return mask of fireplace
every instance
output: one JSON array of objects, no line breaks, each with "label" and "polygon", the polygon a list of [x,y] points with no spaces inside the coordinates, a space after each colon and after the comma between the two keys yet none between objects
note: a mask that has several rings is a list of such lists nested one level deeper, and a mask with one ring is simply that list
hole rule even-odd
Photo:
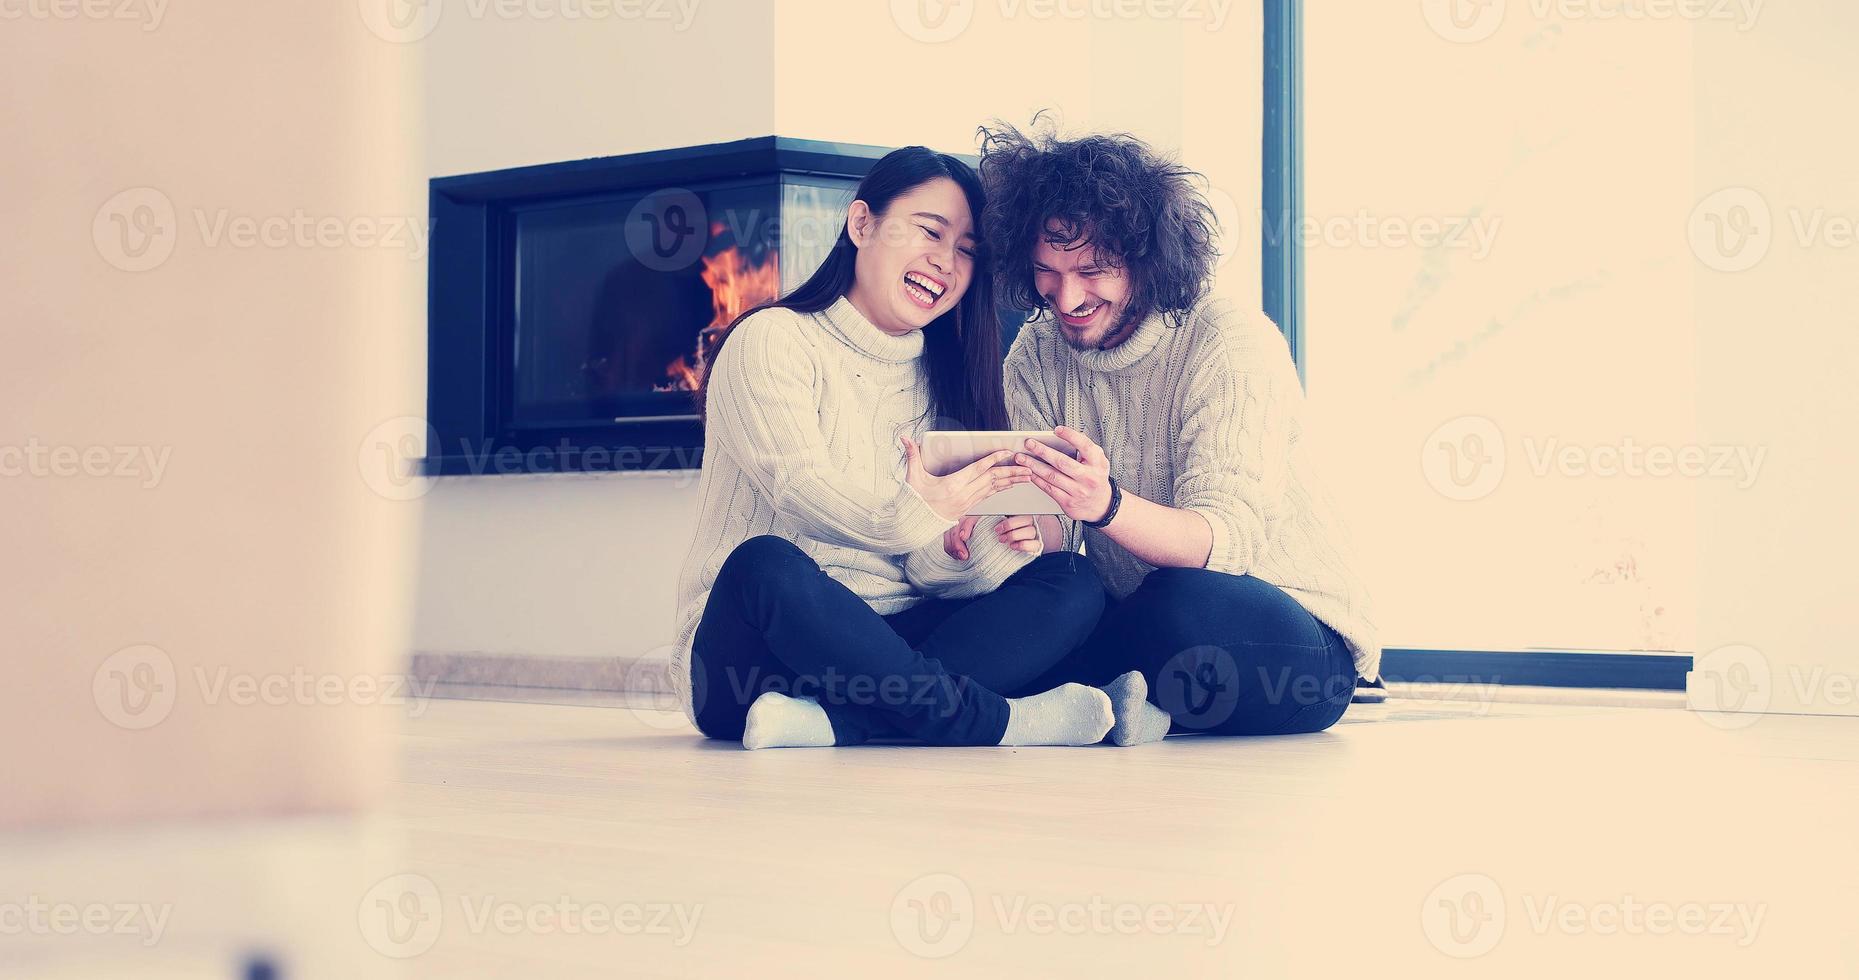
[{"label": "fireplace", "polygon": [[433,476],[626,469],[681,469],[701,466],[702,432],[691,397],[703,338],[742,311],[794,287],[822,261],[837,235],[857,181],[888,148],[766,137],[729,143],[440,178],[429,185],[433,228],[429,290],[429,446],[424,470]]}]

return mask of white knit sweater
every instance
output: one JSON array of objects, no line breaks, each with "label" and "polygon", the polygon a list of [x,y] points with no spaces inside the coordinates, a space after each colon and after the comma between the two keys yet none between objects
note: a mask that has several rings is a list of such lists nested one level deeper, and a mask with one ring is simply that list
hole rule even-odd
[{"label": "white knit sweater", "polygon": [[819,315],[770,308],[737,325],[710,368],[698,528],[678,580],[679,630],[670,673],[688,713],[692,714],[688,673],[691,642],[719,569],[735,547],[752,536],[772,534],[792,541],[882,616],[900,612],[929,595],[958,597],[990,593],[1032,557],[999,544],[992,529],[999,518],[982,518],[974,531],[969,562],[953,560],[943,551],[942,534],[956,522],[941,518],[904,482],[905,464],[899,437],[907,432],[919,442],[932,425],[921,332],[894,338],[875,327],[843,297]]},{"label": "white knit sweater", "polygon": [[[1007,357],[1006,386],[1008,408],[1016,429],[1046,429],[1065,423],[1102,445],[1118,485],[1154,503],[1200,512],[1214,532],[1208,569],[1254,576],[1279,587],[1345,639],[1363,676],[1377,677],[1381,652],[1365,588],[1351,567],[1347,533],[1300,444],[1303,392],[1284,338],[1265,315],[1240,316],[1223,300],[1208,298],[1197,304],[1176,328],[1160,315],[1149,317],[1128,340],[1109,350],[1078,351],[1065,344],[1047,316],[1024,325]],[[1127,597],[1153,568],[1098,531],[1086,528],[1084,543],[1113,595]]]}]

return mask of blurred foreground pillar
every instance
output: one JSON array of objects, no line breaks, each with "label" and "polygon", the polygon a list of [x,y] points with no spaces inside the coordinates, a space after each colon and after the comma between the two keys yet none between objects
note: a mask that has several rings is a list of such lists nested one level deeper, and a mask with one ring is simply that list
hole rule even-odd
[{"label": "blurred foreground pillar", "polygon": [[[0,129],[9,145],[0,162],[5,231],[0,244],[0,640],[6,645],[0,684],[0,905],[17,906],[25,926],[0,937],[0,973],[99,975],[236,975],[238,950],[279,954],[284,976],[370,974],[381,957],[359,940],[356,908],[376,871],[393,871],[392,849],[367,830],[393,770],[395,719],[406,714],[405,623],[419,502],[396,472],[368,466],[420,435],[425,233],[416,38],[374,25],[355,4],[150,3],[17,4],[0,27]],[[59,923],[96,905],[144,907],[131,934]]]}]

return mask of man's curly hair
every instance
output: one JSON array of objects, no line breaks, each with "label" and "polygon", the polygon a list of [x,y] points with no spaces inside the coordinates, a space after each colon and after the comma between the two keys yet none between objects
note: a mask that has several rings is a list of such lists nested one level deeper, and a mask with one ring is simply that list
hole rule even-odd
[{"label": "man's curly hair", "polygon": [[989,200],[983,220],[984,240],[994,259],[1000,303],[1011,309],[1042,310],[1048,305],[1035,287],[1032,263],[1035,248],[1041,237],[1066,250],[1087,242],[1097,249],[1100,262],[1128,271],[1133,294],[1127,308],[1137,317],[1160,311],[1176,322],[1208,290],[1217,258],[1217,218],[1193,182],[1203,176],[1164,157],[1130,134],[1098,134],[1065,141],[1052,132],[1030,135],[999,121],[980,130],[980,174]]}]

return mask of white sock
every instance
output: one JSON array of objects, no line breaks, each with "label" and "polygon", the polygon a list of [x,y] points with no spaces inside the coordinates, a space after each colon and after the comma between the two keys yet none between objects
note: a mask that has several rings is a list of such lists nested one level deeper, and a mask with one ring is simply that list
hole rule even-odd
[{"label": "white sock", "polygon": [[1172,718],[1166,711],[1148,702],[1146,680],[1140,672],[1130,671],[1118,677],[1102,688],[1112,703],[1115,720],[1110,732],[1110,741],[1119,746],[1130,746],[1159,741],[1166,736],[1172,723]]},{"label": "white sock", "polygon": [[1103,691],[1080,684],[1069,683],[1034,696],[1008,700],[1009,716],[1006,731],[999,744],[1005,746],[1048,745],[1088,745],[1100,742],[1111,728],[1114,720],[1110,698]]},{"label": "white sock", "polygon": [[743,746],[749,750],[784,747],[826,747],[836,744],[829,718],[815,699],[791,697],[771,690],[757,697],[748,711],[743,738]]}]

